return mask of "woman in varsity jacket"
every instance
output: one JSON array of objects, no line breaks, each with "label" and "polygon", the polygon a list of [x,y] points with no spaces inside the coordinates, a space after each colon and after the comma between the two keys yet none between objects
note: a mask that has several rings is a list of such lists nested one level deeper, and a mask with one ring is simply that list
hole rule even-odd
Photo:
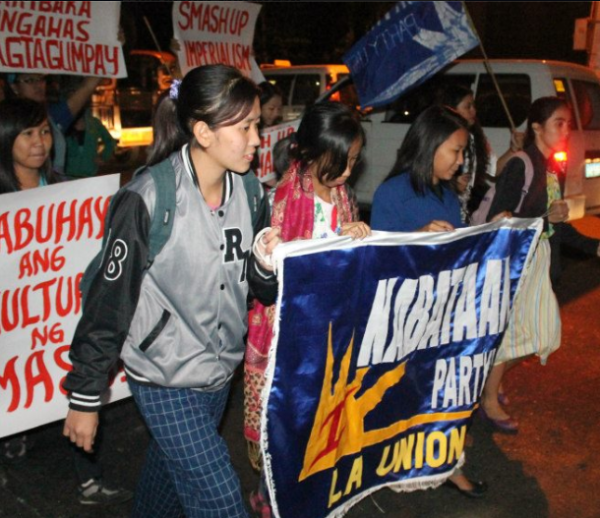
[{"label": "woman in varsity jacket", "polygon": [[[257,86],[234,68],[213,64],[191,70],[171,95],[177,98],[176,120],[161,122],[174,125],[171,136],[150,165],[175,175],[176,206],[170,238],[152,263],[148,265],[149,231],[156,199],[155,184],[150,174],[140,174],[114,197],[107,223],[110,230],[101,267],[93,280],[71,348],[72,371],[67,376],[63,387],[70,392],[70,407],[63,433],[84,450],[91,450],[97,427],[101,393],[108,387],[109,373],[119,358],[123,360],[130,389],[151,434],[151,443],[136,494],[133,517],[185,515],[189,518],[210,516],[247,517],[238,480],[232,466],[226,446],[217,431],[226,402],[233,373],[242,359],[247,321],[246,300],[249,286],[255,296],[270,304],[276,297],[276,279],[267,266],[256,261],[252,252],[253,233],[250,210],[240,174],[247,172],[260,142],[258,131],[260,109]],[[257,244],[262,254],[269,255],[279,241],[279,233],[273,229]]]}]

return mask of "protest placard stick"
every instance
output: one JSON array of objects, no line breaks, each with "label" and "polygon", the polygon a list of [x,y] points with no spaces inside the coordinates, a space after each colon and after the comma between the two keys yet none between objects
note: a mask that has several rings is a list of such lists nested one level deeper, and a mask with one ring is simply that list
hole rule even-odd
[{"label": "protest placard stick", "polygon": [[486,52],[469,12],[465,1],[461,1],[463,7],[470,25],[479,42],[479,46],[482,52],[484,59],[484,64],[488,73],[490,76],[497,92],[500,100],[508,119],[511,128],[511,132],[515,132],[516,128],[508,107],[490,63]]},{"label": "protest placard stick", "polygon": [[[144,21],[148,29],[156,47],[158,51],[162,54],[162,50],[153,30],[152,29],[150,24],[146,16],[143,16]],[[161,57],[161,62],[162,60],[162,55]],[[164,65],[164,60],[163,63]]]},{"label": "protest placard stick", "polygon": [[155,45],[157,49],[160,54],[160,59],[162,64],[169,73],[170,74],[171,72],[168,64],[163,58],[162,50],[149,21],[146,16],[143,16],[144,21],[150,33]]}]

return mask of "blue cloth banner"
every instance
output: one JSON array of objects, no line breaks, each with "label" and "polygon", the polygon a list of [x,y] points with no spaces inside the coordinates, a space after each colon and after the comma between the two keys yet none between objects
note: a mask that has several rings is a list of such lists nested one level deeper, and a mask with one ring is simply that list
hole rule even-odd
[{"label": "blue cloth banner", "polygon": [[448,64],[476,46],[479,42],[470,25],[461,2],[425,1],[400,2],[364,37],[343,57],[343,61],[349,68],[358,92],[361,107],[377,107],[391,102],[409,89],[421,83]]},{"label": "blue cloth banner", "polygon": [[376,233],[361,243],[341,238],[286,243],[275,250],[280,286],[274,339],[267,370],[262,421],[261,446],[275,516],[283,518],[341,517],[350,507],[370,493],[387,485],[403,492],[440,485],[462,463],[466,433],[507,323],[512,302],[542,229],[541,219],[513,219],[446,233]]}]

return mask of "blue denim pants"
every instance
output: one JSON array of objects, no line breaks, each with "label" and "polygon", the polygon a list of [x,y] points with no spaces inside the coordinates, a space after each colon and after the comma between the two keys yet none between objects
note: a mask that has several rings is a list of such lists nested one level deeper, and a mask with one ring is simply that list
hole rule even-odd
[{"label": "blue denim pants", "polygon": [[230,386],[215,392],[204,392],[187,389],[165,388],[141,385],[129,380],[130,389],[151,434],[151,441],[137,490],[132,514],[133,518],[226,518],[248,517],[243,502],[239,479],[233,468],[225,441],[218,433],[218,427],[226,404]]}]

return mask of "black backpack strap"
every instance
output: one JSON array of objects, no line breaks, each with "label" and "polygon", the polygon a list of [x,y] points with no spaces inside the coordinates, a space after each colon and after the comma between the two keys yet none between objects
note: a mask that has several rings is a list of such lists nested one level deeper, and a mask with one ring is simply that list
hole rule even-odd
[{"label": "black backpack strap", "polygon": [[255,235],[261,230],[270,224],[270,209],[267,196],[260,182],[252,170],[241,176],[246,194],[251,214],[253,230]]},{"label": "black backpack strap", "polygon": [[155,186],[156,197],[153,217],[151,222],[149,244],[148,262],[146,268],[150,267],[170,237],[173,225],[176,205],[176,175],[170,160],[167,159],[151,167],[142,167],[135,171],[134,175],[138,175],[147,169],[152,176]]}]

